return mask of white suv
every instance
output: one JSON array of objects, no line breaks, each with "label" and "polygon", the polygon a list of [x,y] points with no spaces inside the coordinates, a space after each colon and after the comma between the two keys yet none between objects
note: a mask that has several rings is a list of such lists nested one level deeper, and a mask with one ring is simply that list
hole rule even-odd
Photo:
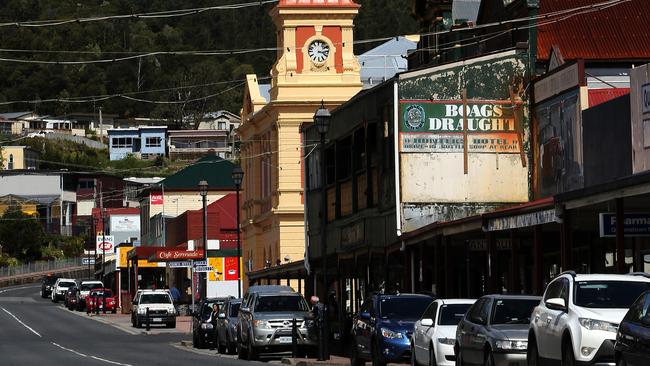
[{"label": "white suv", "polygon": [[169,290],[139,290],[133,300],[131,320],[134,327],[139,328],[147,322],[147,313],[150,324],[164,324],[169,328],[176,328],[176,310],[171,297]]},{"label": "white suv", "polygon": [[59,278],[56,282],[52,288],[51,297],[51,302],[58,302],[59,300],[63,300],[68,288],[76,286],[77,282],[73,279]]},{"label": "white suv", "polygon": [[563,365],[614,365],[614,347],[618,326],[631,305],[641,293],[650,288],[650,278],[644,274],[615,275],[601,274],[592,274],[582,275],[571,271],[562,273],[547,286],[543,299],[533,312],[529,334],[527,360],[529,366],[536,366],[547,363],[557,363]]}]

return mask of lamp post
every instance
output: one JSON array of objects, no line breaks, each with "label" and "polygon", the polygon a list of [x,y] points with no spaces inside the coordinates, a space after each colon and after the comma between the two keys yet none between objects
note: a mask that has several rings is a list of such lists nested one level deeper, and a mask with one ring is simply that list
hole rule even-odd
[{"label": "lamp post", "polygon": [[243,179],[244,173],[240,165],[236,165],[233,169],[232,174],[232,179],[235,185],[236,191],[236,214],[237,236],[237,257],[238,289],[238,298],[241,298],[241,255],[240,220],[240,190]]},{"label": "lamp post", "polygon": [[92,280],[91,267],[91,263],[90,259],[91,251],[94,253],[93,260],[93,266],[96,259],[96,244],[97,230],[96,230],[99,219],[93,215],[92,219],[93,225],[93,231],[92,240],[94,241],[94,245],[92,246],[88,252],[87,258],[88,264],[87,262],[88,268],[88,278]]},{"label": "lamp post", "polygon": [[320,107],[316,112],[313,118],[314,123],[316,126],[320,136],[320,163],[321,197],[321,225],[320,229],[321,241],[321,252],[322,276],[324,291],[324,301],[325,309],[323,317],[321,335],[321,343],[323,348],[319,355],[319,360],[329,360],[328,344],[329,338],[329,323],[327,307],[328,303],[327,249],[327,237],[328,211],[327,202],[325,148],[325,137],[328,132],[331,120],[331,114],[322,101]]},{"label": "lamp post", "polygon": [[[198,184],[200,194],[202,198],[203,216],[203,242],[204,254],[204,258],[207,266],[207,202],[208,186],[208,182],[202,179]],[[205,290],[205,296],[207,296],[207,289],[204,289],[204,286],[208,286],[206,282],[205,284],[201,286],[201,296]],[[203,273],[198,277],[200,277],[202,283]]]}]

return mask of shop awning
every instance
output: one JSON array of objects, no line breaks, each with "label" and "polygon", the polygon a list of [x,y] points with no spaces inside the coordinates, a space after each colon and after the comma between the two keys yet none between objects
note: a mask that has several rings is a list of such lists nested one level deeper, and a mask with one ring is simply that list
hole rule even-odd
[{"label": "shop awning", "polygon": [[535,226],[540,225],[559,222],[555,208],[555,202],[553,197],[549,197],[516,206],[503,209],[488,213],[482,215],[484,222],[483,229],[488,232],[497,231],[509,230]]},{"label": "shop awning", "polygon": [[304,259],[299,261],[294,262],[251,272],[247,272],[246,275],[250,282],[261,279],[303,279],[307,277],[307,272],[305,268]]}]

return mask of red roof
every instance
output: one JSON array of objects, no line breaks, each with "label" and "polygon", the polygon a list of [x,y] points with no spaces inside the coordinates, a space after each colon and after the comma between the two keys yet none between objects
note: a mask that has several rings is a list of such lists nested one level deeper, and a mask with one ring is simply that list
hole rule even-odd
[{"label": "red roof", "polygon": [[[584,13],[551,24],[538,26],[538,60],[548,60],[550,51],[553,45],[557,45],[565,60],[581,59],[590,60],[650,60],[650,27],[648,27],[648,16],[650,12],[650,0],[630,0],[602,10]],[[607,0],[542,0],[540,4],[540,14],[547,14],[558,11],[601,3]],[[547,22],[542,19],[540,23]]]},{"label": "red roof", "polygon": [[589,104],[589,108],[593,107],[611,100],[616,98],[630,93],[630,88],[607,88],[605,89],[589,89],[588,92]]},{"label": "red roof", "polygon": [[357,4],[352,0],[280,0],[278,6],[283,7],[321,7],[325,6],[336,7],[352,7],[357,8],[361,6]]}]

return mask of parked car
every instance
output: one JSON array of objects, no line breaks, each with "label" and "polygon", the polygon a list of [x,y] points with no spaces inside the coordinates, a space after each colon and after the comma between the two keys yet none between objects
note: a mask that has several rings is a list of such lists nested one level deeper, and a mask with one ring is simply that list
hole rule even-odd
[{"label": "parked car", "polygon": [[76,285],[76,281],[74,279],[64,278],[59,278],[57,280],[52,288],[51,297],[51,301],[56,303],[57,302],[64,299],[65,294],[68,288]]},{"label": "parked car", "polygon": [[247,357],[250,361],[256,359],[262,354],[272,356],[289,353],[292,347],[292,329],[293,319],[296,319],[298,330],[296,342],[301,349],[307,351],[313,351],[317,344],[314,332],[309,330],[314,326],[309,307],[303,296],[287,286],[251,286],[240,308],[237,349],[239,358]]},{"label": "parked car", "polygon": [[619,326],[615,346],[615,360],[617,365],[622,366],[645,366],[650,365],[650,291],[645,291],[635,302],[625,316]]},{"label": "parked car", "polygon": [[67,309],[71,310],[75,309],[77,305],[77,301],[78,291],[79,290],[78,285],[74,285],[74,286],[69,287],[66,292],[64,298],[64,305]]},{"label": "parked car", "polygon": [[232,354],[236,352],[236,345],[238,340],[237,336],[238,316],[239,310],[242,300],[240,299],[228,299],[223,305],[217,320],[216,329],[216,345],[219,353],[226,354],[224,353]]},{"label": "parked car", "polygon": [[87,311],[90,312],[100,311],[103,312],[105,307],[107,312],[109,311],[114,314],[117,312],[117,299],[114,295],[110,289],[104,288],[98,288],[91,290],[86,299],[86,303]]},{"label": "parked car", "polygon": [[175,328],[176,324],[176,312],[169,290],[164,290],[142,290],[138,291],[132,302],[131,322],[134,327],[139,328],[147,321],[147,308],[148,310],[150,324],[164,324],[169,328]]},{"label": "parked car", "polygon": [[193,329],[193,346],[196,348],[204,348],[209,345],[214,344],[215,338],[215,333],[216,319],[213,318],[213,307],[215,304],[219,305],[220,310],[227,298],[207,298],[201,300],[198,305],[198,310],[192,313]]},{"label": "parked car", "polygon": [[104,288],[104,284],[100,281],[96,280],[83,280],[80,285],[80,290],[77,297],[77,310],[81,311],[85,309],[86,305],[86,298],[89,294],[91,290]]},{"label": "parked car", "polygon": [[539,303],[542,297],[518,295],[487,295],[478,299],[467,312],[458,324],[454,348],[457,365],[473,364],[503,366],[520,365],[526,365],[527,340],[530,318],[533,310]]},{"label": "parked car", "polygon": [[47,276],[43,278],[41,286],[41,297],[43,298],[47,298],[51,296],[52,290],[52,289],[58,278],[58,277],[51,274],[48,274]]},{"label": "parked car", "polygon": [[358,314],[354,317],[351,334],[352,340],[351,365],[356,366],[365,364],[366,360],[372,361],[373,365],[384,365],[389,362],[397,362],[410,361],[411,355],[410,339],[412,335],[414,324],[422,315],[433,300],[431,296],[415,294],[399,294],[395,295],[381,294],[374,294],[363,303]]},{"label": "parked car", "polygon": [[644,276],[599,274],[577,274],[573,272],[565,272],[548,284],[542,301],[535,309],[530,323],[528,360],[529,364],[538,365],[543,361],[567,364],[575,364],[614,363],[614,345],[619,324],[632,304],[642,293],[650,288],[650,279]]},{"label": "parked car", "polygon": [[411,365],[438,365],[451,366],[455,364],[456,357],[454,351],[455,338],[457,326],[467,311],[476,300],[470,299],[438,299],[431,303],[420,319],[415,323],[411,343]]}]

